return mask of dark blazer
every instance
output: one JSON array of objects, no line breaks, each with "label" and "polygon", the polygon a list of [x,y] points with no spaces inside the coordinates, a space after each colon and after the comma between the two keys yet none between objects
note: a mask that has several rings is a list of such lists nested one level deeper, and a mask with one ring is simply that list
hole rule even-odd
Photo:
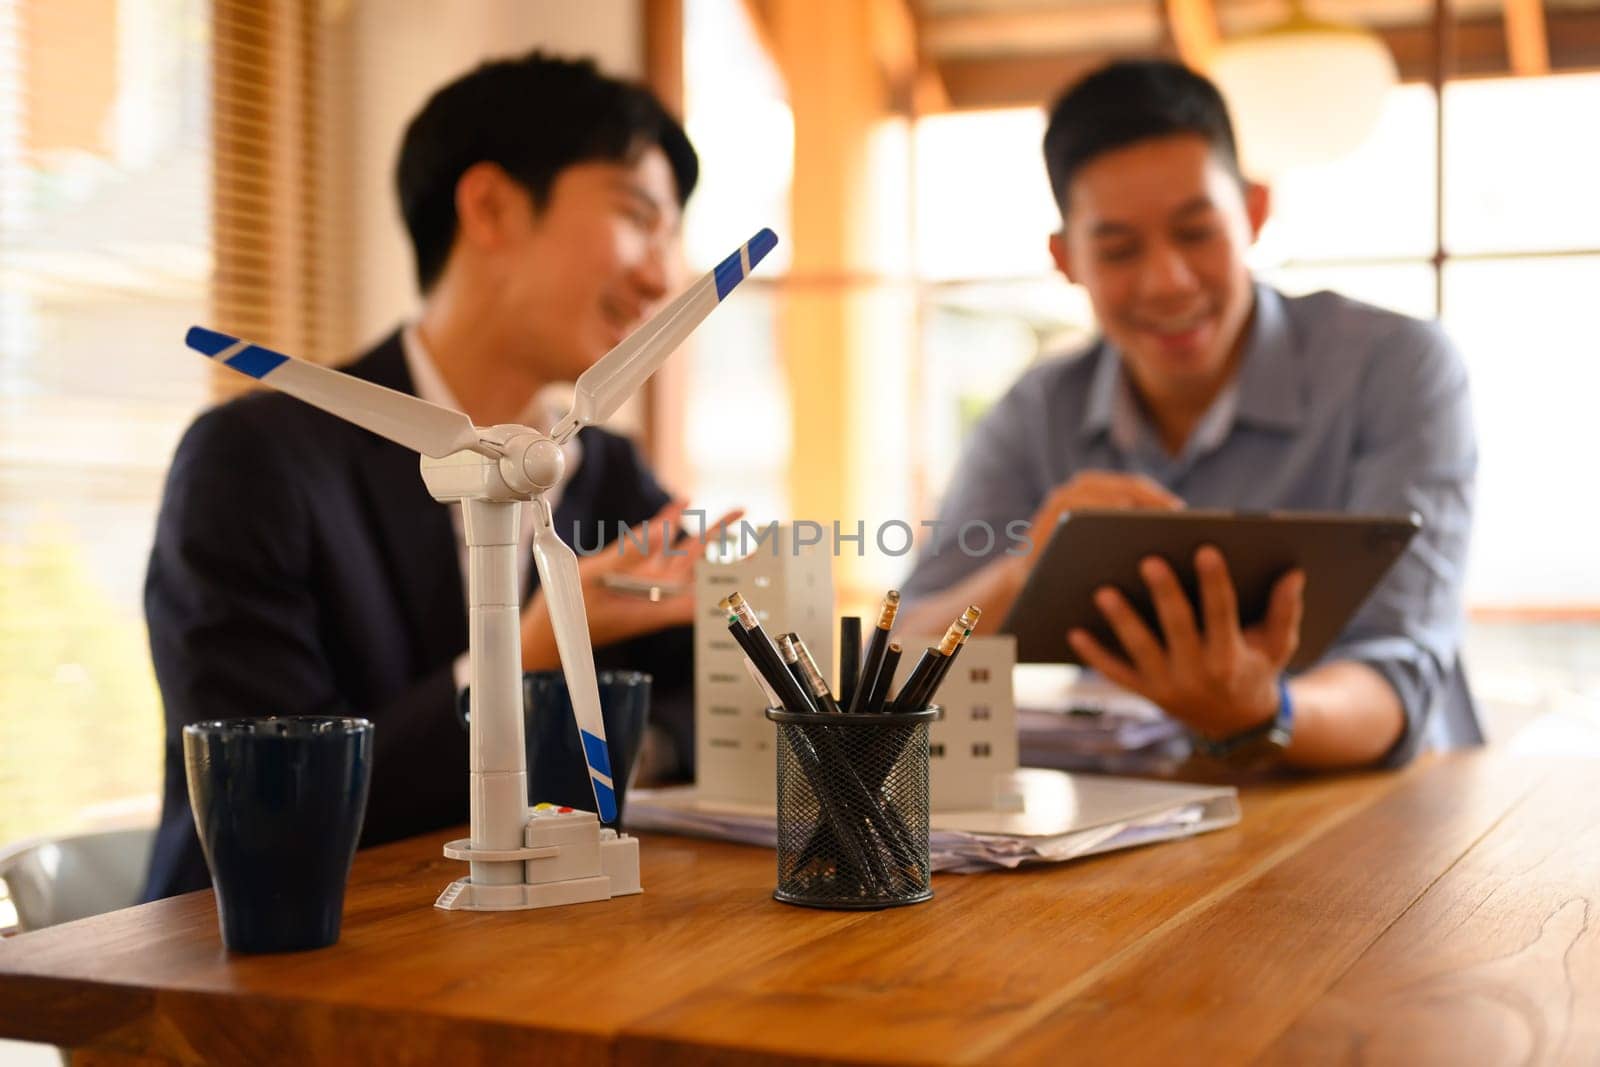
[{"label": "dark blazer", "polygon": [[[165,708],[166,758],[163,809],[146,889],[147,900],[207,886],[210,881],[189,808],[180,730],[187,722],[273,714],[360,715],[375,723],[373,775],[361,843],[364,847],[464,822],[468,817],[468,738],[454,712],[453,662],[468,646],[467,615],[451,516],[423,487],[417,454],[283,394],[263,390],[203,413],[184,435],[168,475],[146,582],[145,603],[153,661]],[[614,538],[618,522],[633,524],[653,515],[668,499],[626,439],[592,427],[582,433],[583,457],[564,487],[554,521],[563,538],[578,530],[586,547]],[[682,767],[692,763],[691,631],[681,628],[596,651],[599,665],[646,670],[656,678],[653,718],[673,736]],[[353,375],[406,392],[414,392],[397,332],[346,369]],[[530,560],[524,561],[530,594],[538,579]]]}]

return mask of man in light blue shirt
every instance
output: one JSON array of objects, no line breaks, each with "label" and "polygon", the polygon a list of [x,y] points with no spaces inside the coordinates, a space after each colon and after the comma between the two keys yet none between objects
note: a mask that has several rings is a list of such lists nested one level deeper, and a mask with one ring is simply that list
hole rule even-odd
[{"label": "man in light blue shirt", "polygon": [[[1005,616],[1048,532],[1068,509],[1091,507],[1284,509],[1422,515],[1424,528],[1320,663],[1290,679],[1283,673],[1298,641],[1304,574],[1283,576],[1261,625],[1241,629],[1225,564],[1213,549],[1195,559],[1202,592],[1198,618],[1165,562],[1150,558],[1142,567],[1161,625],[1153,630],[1110,588],[1095,595],[1125,651],[1112,652],[1081,631],[1064,636],[1085,663],[1153,701],[1221,749],[1275,726],[1288,763],[1326,768],[1402,762],[1424,744],[1468,744],[1482,739],[1458,663],[1463,585],[1476,457],[1465,369],[1438,327],[1327,293],[1290,298],[1252,279],[1243,256],[1267,216],[1267,190],[1241,178],[1226,108],[1211,83],[1174,63],[1115,63],[1078,83],[1056,104],[1045,140],[1046,163],[1065,224],[1050,242],[1059,269],[1087,290],[1104,334],[1084,351],[1031,368],[978,426],[943,502],[938,530],[905,586],[907,625],[931,630],[968,603],[982,603],[990,627]],[[999,537],[990,558],[975,558],[956,543],[962,525],[981,520],[997,531],[1029,517],[1033,536],[1026,553]]]}]

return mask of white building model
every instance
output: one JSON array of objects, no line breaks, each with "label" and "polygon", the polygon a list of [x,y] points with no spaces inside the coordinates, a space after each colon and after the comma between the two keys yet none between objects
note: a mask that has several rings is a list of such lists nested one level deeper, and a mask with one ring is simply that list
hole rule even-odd
[{"label": "white building model", "polygon": [[775,726],[764,717],[765,697],[744,666],[744,655],[728,631],[727,612],[717,604],[735,590],[746,595],[768,633],[793,632],[800,634],[823,673],[831,678],[836,638],[831,560],[826,547],[805,545],[795,552],[792,527],[780,526],[746,558],[724,563],[700,561],[696,566],[695,668],[696,796],[705,801],[775,806]]},{"label": "white building model", "polygon": [[[1018,767],[1018,745],[1012,676],[1017,654],[1014,636],[969,636],[939,689],[935,702],[945,710],[942,718],[929,727],[931,807],[935,811],[1012,810],[1020,806],[1020,799],[1010,795],[1008,775]],[[897,688],[910,672],[925,643],[912,640],[915,647],[906,647],[896,672],[895,684]]]}]

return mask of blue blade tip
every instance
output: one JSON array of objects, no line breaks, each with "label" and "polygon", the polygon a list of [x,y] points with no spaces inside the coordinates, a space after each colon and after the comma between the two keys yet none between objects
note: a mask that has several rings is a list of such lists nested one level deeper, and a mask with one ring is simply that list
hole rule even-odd
[{"label": "blue blade tip", "polygon": [[778,243],[777,236],[771,228],[764,228],[755,235],[749,242],[749,255],[752,268],[762,260]]},{"label": "blue blade tip", "polygon": [[584,749],[586,761],[592,771],[610,778],[612,774],[607,744],[603,738],[580,728],[581,741]]},{"label": "blue blade tip", "polygon": [[592,779],[597,802],[599,820],[603,823],[616,823],[617,813],[614,792],[603,783]]},{"label": "blue blade tip", "polygon": [[186,334],[185,342],[187,346],[209,357],[213,357],[233,344],[237,343],[238,339],[220,332],[193,325]]}]

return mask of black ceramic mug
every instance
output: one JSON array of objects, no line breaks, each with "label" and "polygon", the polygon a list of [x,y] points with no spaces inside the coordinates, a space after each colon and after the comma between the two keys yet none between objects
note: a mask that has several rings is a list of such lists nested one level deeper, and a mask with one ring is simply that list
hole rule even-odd
[{"label": "black ceramic mug", "polygon": [[[564,675],[560,670],[525,672],[522,677],[526,764],[530,805],[544,802],[591,811],[595,806],[593,790]],[[650,705],[652,675],[628,670],[601,670],[596,676],[619,823],[622,819],[626,794],[643,744]],[[464,724],[468,722],[468,695],[463,693],[457,711]]]},{"label": "black ceramic mug", "polygon": [[271,717],[203,722],[184,727],[183,740],[191,809],[214,885],[223,942],[231,950],[241,952],[283,952],[324,947],[338,940],[345,885],[363,822],[370,781],[374,726],[366,719],[330,717]]}]

